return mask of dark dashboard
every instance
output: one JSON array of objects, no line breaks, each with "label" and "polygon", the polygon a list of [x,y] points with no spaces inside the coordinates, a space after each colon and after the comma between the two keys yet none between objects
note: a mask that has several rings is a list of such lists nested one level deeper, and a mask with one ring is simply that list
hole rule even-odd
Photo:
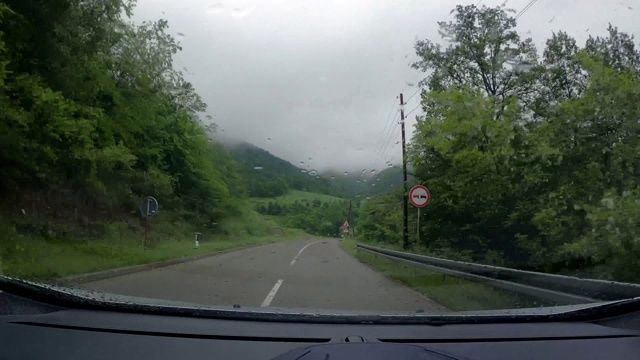
[{"label": "dark dashboard", "polygon": [[607,311],[618,309],[607,316],[592,311],[592,319],[587,319],[583,308],[581,319],[572,321],[565,317],[549,317],[545,320],[538,315],[516,315],[459,316],[440,321],[433,317],[422,317],[423,323],[416,323],[417,315],[412,315],[413,323],[401,323],[380,317],[356,317],[334,316],[338,321],[332,322],[321,316],[294,317],[289,322],[285,316],[265,313],[252,319],[245,311],[237,311],[239,320],[226,316],[205,316],[202,310],[189,314],[189,308],[172,306],[140,307],[136,310],[125,306],[123,312],[83,297],[73,298],[68,294],[49,289],[22,288],[0,285],[0,341],[0,358],[7,359],[184,359],[468,359],[640,359],[640,308],[628,301],[622,309],[610,306]]}]

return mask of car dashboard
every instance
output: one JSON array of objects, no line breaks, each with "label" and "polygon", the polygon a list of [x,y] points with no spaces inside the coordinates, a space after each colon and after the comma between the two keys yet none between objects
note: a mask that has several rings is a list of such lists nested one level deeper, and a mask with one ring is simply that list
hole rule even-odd
[{"label": "car dashboard", "polygon": [[288,318],[284,315],[266,312],[261,316],[250,316],[258,313],[235,310],[239,316],[233,317],[233,309],[224,313],[228,316],[210,316],[205,312],[193,312],[187,307],[168,306],[128,307],[107,306],[99,300],[89,301],[84,297],[50,297],[42,297],[42,293],[9,286],[0,295],[0,359],[130,359],[375,359],[619,359],[640,359],[640,312],[627,305],[616,314],[588,319],[584,317],[572,321],[563,317],[517,316],[454,316],[440,321],[435,317],[413,315],[403,322],[397,317],[359,317],[337,316],[331,317],[314,315]]}]

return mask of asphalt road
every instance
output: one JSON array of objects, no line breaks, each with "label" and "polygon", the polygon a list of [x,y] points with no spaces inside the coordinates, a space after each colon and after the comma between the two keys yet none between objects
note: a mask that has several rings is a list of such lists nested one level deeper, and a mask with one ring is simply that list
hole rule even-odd
[{"label": "asphalt road", "polygon": [[383,276],[360,262],[342,250],[336,239],[320,239],[282,242],[213,256],[198,260],[83,284],[82,287],[117,294],[211,305],[237,305],[255,307],[295,308],[355,311],[359,310],[393,312],[414,312],[420,310],[429,313],[441,313],[447,310],[424,296]]}]

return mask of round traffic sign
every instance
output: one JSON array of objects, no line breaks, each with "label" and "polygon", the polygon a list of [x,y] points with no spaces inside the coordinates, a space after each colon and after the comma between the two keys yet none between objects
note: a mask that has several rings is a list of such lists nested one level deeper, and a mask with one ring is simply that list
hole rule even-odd
[{"label": "round traffic sign", "polygon": [[430,201],[430,193],[428,189],[424,186],[420,185],[415,185],[417,186],[412,187],[409,193],[409,198],[412,204],[416,207],[421,208],[426,206]]},{"label": "round traffic sign", "polygon": [[157,213],[159,206],[158,202],[154,197],[148,196],[142,202],[140,207],[141,213],[143,217],[149,217],[153,216]]}]

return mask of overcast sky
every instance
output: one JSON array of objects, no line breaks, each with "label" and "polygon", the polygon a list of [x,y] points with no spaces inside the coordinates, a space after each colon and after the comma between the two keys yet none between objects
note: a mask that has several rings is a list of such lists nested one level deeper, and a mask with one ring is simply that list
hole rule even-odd
[{"label": "overcast sky", "polygon": [[[176,58],[175,67],[189,69],[185,77],[192,83],[208,105],[221,134],[255,144],[295,164],[313,159],[312,166],[319,170],[329,169],[348,170],[367,168],[384,168],[387,160],[397,163],[401,159],[400,130],[393,118],[397,116],[397,95],[402,92],[408,97],[417,90],[409,85],[420,80],[422,75],[408,66],[415,60],[413,45],[417,39],[439,39],[437,21],[450,19],[450,10],[457,4],[478,3],[476,0],[219,0],[138,0],[135,21],[168,19],[172,30],[182,44],[184,50]],[[588,35],[603,35],[609,22],[630,33],[640,36],[640,0],[615,1],[603,0],[540,0],[519,19],[518,29],[522,37],[532,37],[541,53],[545,41],[554,30],[566,30],[583,45]],[[508,0],[507,6],[520,11],[530,0]],[[409,139],[415,122],[416,111],[409,116],[407,131]],[[418,95],[407,103],[406,112],[412,111],[418,103]],[[505,0],[483,0],[481,4],[491,6],[500,5]],[[389,144],[378,160],[373,162],[385,143]],[[389,140],[382,137],[392,125]]]}]

